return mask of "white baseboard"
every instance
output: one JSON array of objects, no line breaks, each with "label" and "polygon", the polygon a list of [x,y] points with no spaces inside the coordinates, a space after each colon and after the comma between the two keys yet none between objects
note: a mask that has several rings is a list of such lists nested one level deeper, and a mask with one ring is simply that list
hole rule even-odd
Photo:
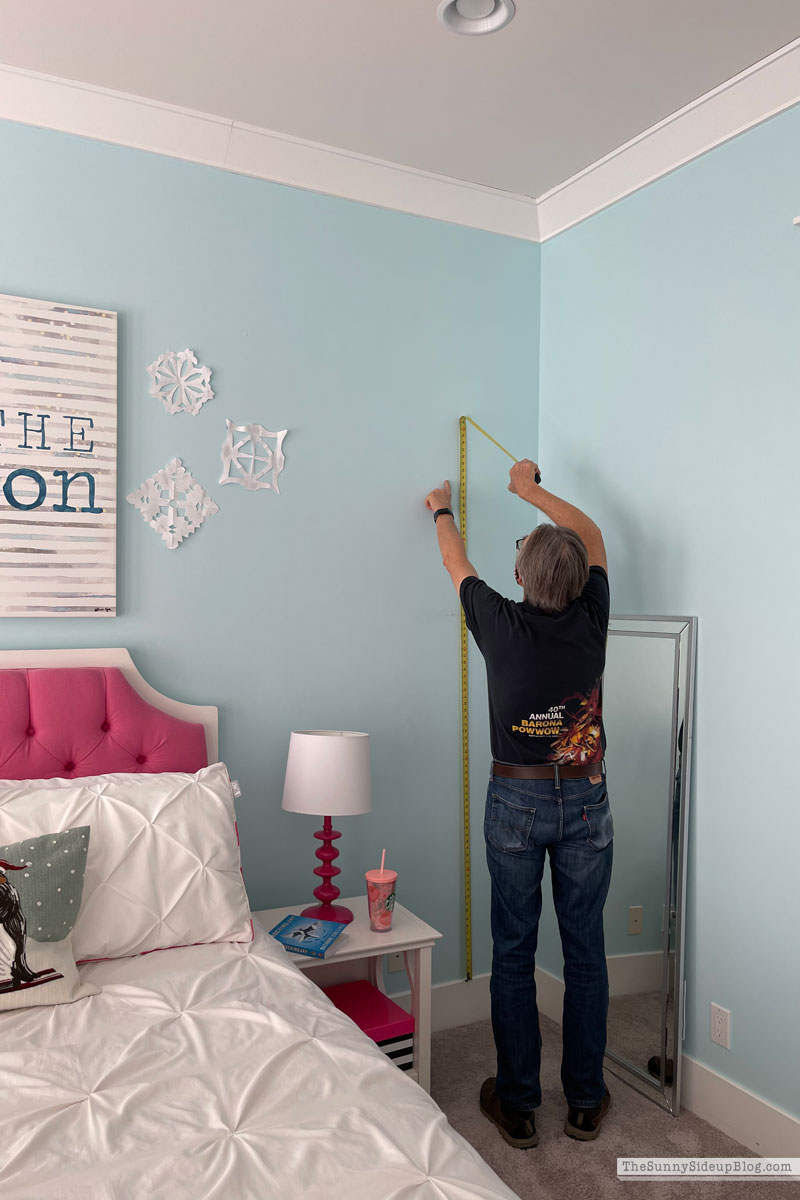
[{"label": "white baseboard", "polygon": [[[687,1055],[682,1055],[682,1107],[698,1116],[762,1157],[800,1157],[800,1120]],[[436,1032],[490,1018],[489,974],[481,974],[468,982],[460,980],[434,985],[432,992],[432,1030]],[[563,984],[556,976],[536,968],[537,1001],[540,1012],[560,1025],[562,1016]],[[405,1008],[409,1007],[410,997],[407,992],[392,997]],[[623,958],[649,956],[617,956]]]},{"label": "white baseboard", "polygon": [[615,955],[607,957],[610,996],[623,995],[656,991],[660,991],[662,986],[663,958],[660,951],[643,953]]},{"label": "white baseboard", "polygon": [[[490,1018],[489,972],[474,977],[469,983],[462,980],[434,985],[432,992],[432,1028],[434,1032]],[[651,991],[661,987],[661,955],[651,954],[613,956],[609,958],[609,990],[611,995]],[[539,1008],[546,1016],[560,1024],[563,1004],[564,981],[548,972],[536,967],[537,1001]],[[406,1008],[411,1003],[408,991],[392,997]]]},{"label": "white baseboard", "polygon": [[[431,1014],[433,1032],[444,1030],[488,1019],[490,1015],[490,998],[489,989],[490,975],[487,973],[476,976],[470,981],[460,980],[433,986]],[[393,997],[406,1008],[410,1002],[410,996],[405,992],[402,997]]]},{"label": "white baseboard", "polygon": [[800,1157],[800,1120],[730,1080],[718,1074],[704,1064],[684,1054],[682,1061],[681,1105],[763,1157]]}]

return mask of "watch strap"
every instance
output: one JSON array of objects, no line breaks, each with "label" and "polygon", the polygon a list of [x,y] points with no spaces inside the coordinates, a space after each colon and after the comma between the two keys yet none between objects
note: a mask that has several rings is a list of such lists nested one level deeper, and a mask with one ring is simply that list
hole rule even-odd
[{"label": "watch strap", "polygon": [[453,516],[454,515],[451,509],[447,508],[440,508],[434,512],[433,517],[435,523],[441,515],[445,514]]}]

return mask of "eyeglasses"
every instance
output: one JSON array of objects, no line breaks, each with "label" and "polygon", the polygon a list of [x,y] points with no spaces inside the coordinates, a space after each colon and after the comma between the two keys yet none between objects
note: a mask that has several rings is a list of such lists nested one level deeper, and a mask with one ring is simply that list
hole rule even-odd
[{"label": "eyeglasses", "polygon": [[523,537],[516,539],[516,548],[517,552],[520,550],[528,535],[523,536]]}]

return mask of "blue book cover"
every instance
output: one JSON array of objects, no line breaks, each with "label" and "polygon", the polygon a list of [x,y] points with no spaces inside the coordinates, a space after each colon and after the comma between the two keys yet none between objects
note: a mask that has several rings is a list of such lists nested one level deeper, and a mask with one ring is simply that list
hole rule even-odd
[{"label": "blue book cover", "polygon": [[346,928],[346,924],[290,914],[268,932],[290,951],[323,959],[327,949]]}]

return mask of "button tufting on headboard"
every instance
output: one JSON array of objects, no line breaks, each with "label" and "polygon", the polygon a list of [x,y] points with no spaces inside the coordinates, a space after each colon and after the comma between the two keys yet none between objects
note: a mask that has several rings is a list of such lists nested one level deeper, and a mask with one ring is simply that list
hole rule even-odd
[{"label": "button tufting on headboard", "polygon": [[204,727],[170,715],[146,702],[130,685],[117,667],[40,668],[0,670],[0,778],[11,779],[49,778],[75,773],[78,777],[117,772],[195,771],[208,764]]}]

